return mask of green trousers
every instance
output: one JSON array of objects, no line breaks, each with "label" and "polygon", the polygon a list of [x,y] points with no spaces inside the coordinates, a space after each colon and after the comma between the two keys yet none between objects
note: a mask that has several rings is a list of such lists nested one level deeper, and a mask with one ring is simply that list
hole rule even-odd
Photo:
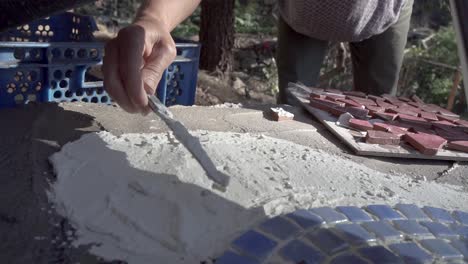
[{"label": "green trousers", "polygon": [[[398,21],[382,33],[360,42],[349,43],[352,58],[354,89],[368,94],[379,95],[385,93],[396,94],[400,71],[403,60],[414,0],[408,0],[400,13]],[[277,58],[279,85],[278,103],[288,103],[287,86],[289,82],[299,82],[309,86],[317,85],[321,68],[328,46],[328,41],[319,40],[306,36],[295,31],[280,17],[278,28],[279,35],[278,40]]]}]

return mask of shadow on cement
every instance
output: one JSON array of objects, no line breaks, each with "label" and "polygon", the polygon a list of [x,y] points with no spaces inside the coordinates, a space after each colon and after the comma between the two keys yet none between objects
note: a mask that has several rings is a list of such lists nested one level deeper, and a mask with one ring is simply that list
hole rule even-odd
[{"label": "shadow on cement", "polygon": [[91,116],[64,110],[56,104],[46,104],[36,105],[32,104],[22,107],[0,110],[0,120],[1,124],[0,135],[0,183],[0,236],[2,240],[0,248],[0,259],[5,263],[66,263],[66,249],[59,247],[60,243],[51,244],[53,240],[63,235],[67,226],[66,220],[49,211],[46,194],[48,183],[53,178],[47,158],[67,142],[75,140],[87,133],[97,129]]},{"label": "shadow on cement", "polygon": [[[147,211],[161,212],[156,215],[147,214],[145,219],[138,215],[125,215],[125,222],[133,227],[128,230],[135,229],[134,237],[142,236],[155,243],[162,244],[181,255],[187,252],[189,248],[218,248],[220,254],[227,249],[231,241],[254,224],[259,220],[266,218],[263,207],[247,209],[219,195],[219,191],[180,181],[176,175],[156,173],[135,168],[128,162],[127,153],[110,149],[107,143],[96,134],[91,134],[94,149],[90,150],[86,158],[87,167],[93,167],[92,163],[94,158],[105,157],[113,162],[113,175],[103,174],[104,168],[99,168],[98,171],[92,172],[85,168],[86,174],[80,173],[75,174],[83,178],[75,187],[84,192],[96,186],[102,186],[103,191],[99,193],[86,193],[86,197],[83,197],[83,204],[105,201],[108,193],[115,190],[115,182],[119,181],[129,185],[118,189],[123,203],[119,204],[119,198],[111,199],[116,202],[109,204],[113,212],[125,213],[130,208],[137,208],[143,203],[149,206]],[[121,219],[117,216],[107,223],[109,227],[116,226],[116,233],[121,235]],[[88,259],[72,258],[71,262],[90,263]],[[144,230],[149,226],[148,219],[152,222],[156,230]],[[174,237],[180,237],[182,243],[175,243]],[[158,259],[154,259],[155,263],[170,263]],[[185,234],[187,228],[191,228],[190,235]],[[113,244],[118,244],[120,239],[116,238]],[[211,234],[204,233],[208,230],[213,230]],[[184,219],[185,225],[177,220]],[[164,217],[169,214],[174,214],[173,217]],[[125,233],[121,239],[126,240]],[[191,241],[185,238],[194,237]],[[141,151],[149,151],[143,147]],[[234,217],[226,218],[227,214]],[[142,228],[134,228],[138,225]],[[174,166],[178,166],[175,161]],[[112,230],[108,229],[106,233]]]}]

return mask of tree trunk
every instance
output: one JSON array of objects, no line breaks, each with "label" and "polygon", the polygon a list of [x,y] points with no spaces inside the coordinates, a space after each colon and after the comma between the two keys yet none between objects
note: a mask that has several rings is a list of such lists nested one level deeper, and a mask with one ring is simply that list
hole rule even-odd
[{"label": "tree trunk", "polygon": [[233,58],[232,50],[234,45],[234,25],[235,19],[234,12],[235,0],[203,0],[201,3],[201,22],[199,35],[202,46],[200,62],[200,67],[205,70],[226,72],[231,71]]}]

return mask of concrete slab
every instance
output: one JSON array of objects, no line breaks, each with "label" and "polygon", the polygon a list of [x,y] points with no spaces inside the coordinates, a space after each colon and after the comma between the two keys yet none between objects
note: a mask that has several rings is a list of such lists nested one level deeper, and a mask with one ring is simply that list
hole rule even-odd
[{"label": "concrete slab", "polygon": [[[86,249],[69,247],[70,241],[63,241],[67,232],[73,232],[66,220],[55,214],[54,209],[50,207],[46,194],[49,181],[54,180],[54,176],[48,162],[47,158],[68,142],[76,140],[84,134],[102,130],[106,130],[116,135],[127,133],[157,133],[167,131],[167,127],[154,115],[142,116],[128,114],[117,107],[82,103],[80,104],[53,104],[31,105],[21,108],[0,110],[0,195],[0,236],[4,242],[0,248],[0,259],[7,263],[103,263],[86,253]],[[468,163],[455,164],[451,162],[360,157],[354,155],[322,126],[299,108],[284,107],[296,115],[294,121],[276,122],[265,119],[262,112],[270,106],[255,106],[235,107],[172,107],[174,114],[191,130],[204,130],[261,133],[266,135],[291,141],[347,158],[379,171],[401,175],[401,177],[412,177],[415,181],[430,180],[464,186],[468,190]]]}]

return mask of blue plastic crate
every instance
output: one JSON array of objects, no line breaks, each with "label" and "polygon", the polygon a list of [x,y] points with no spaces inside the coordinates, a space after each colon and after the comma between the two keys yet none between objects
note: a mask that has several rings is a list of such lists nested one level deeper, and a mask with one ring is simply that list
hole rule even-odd
[{"label": "blue plastic crate", "polygon": [[[110,103],[110,99],[103,87],[103,82],[99,75],[91,73],[94,66],[99,68],[104,54],[103,43],[95,42],[71,43],[36,43],[0,42],[0,108],[9,107],[34,101],[41,102],[73,102],[77,101],[99,103]],[[183,105],[193,105],[195,99],[200,45],[195,43],[179,43],[177,46],[178,56],[171,66],[165,72],[165,76],[158,85],[157,96],[168,106],[176,104]]]},{"label": "blue plastic crate", "polygon": [[165,78],[162,78],[158,86],[157,93],[158,98],[168,106],[175,105],[184,105],[189,106],[194,104],[197,84],[200,49],[200,44],[191,42],[184,43],[176,43],[177,52],[177,56],[175,60],[168,68],[165,72]]},{"label": "blue plastic crate", "polygon": [[80,15],[68,12],[64,12],[50,17],[36,20],[32,22],[4,32],[0,32],[0,41],[29,42],[54,42],[93,41],[94,39],[93,32],[97,30],[97,25],[92,17]]},{"label": "blue plastic crate", "polygon": [[77,101],[99,103],[110,103],[110,98],[104,91],[102,81],[85,81],[84,77],[89,65],[73,65],[75,64],[61,65],[25,64],[17,67],[5,68],[0,68],[0,108],[5,107],[9,107],[30,102],[73,102]]},{"label": "blue plastic crate", "polygon": [[0,42],[0,107],[9,107],[34,101],[41,102],[67,102],[78,101],[102,103],[109,103],[110,99],[103,89],[103,82],[98,78],[87,78],[87,73],[89,69],[101,63],[104,51],[104,44],[99,42],[67,43],[42,43],[32,42],[28,43]]},{"label": "blue plastic crate", "polygon": [[99,42],[83,42],[77,43],[73,42],[61,43],[63,42],[53,43],[48,43],[26,42],[22,43],[12,42],[0,42],[0,65],[4,64],[13,65],[36,64],[88,64],[86,63],[96,64],[101,62],[104,54],[104,44]]},{"label": "blue plastic crate", "polygon": [[[38,20],[0,34],[0,51],[0,107],[9,107],[33,101],[44,102],[71,102],[78,101],[100,103],[110,103],[110,98],[105,91],[99,70],[95,75],[93,69],[100,66],[104,53],[104,43],[94,42],[93,32],[98,29],[92,17],[77,15],[73,13],[66,12],[46,18]],[[194,105],[200,52],[200,44],[180,40],[176,40],[177,44],[177,57],[170,67],[166,70],[157,90],[158,98],[168,106],[176,104],[185,105]]]}]

